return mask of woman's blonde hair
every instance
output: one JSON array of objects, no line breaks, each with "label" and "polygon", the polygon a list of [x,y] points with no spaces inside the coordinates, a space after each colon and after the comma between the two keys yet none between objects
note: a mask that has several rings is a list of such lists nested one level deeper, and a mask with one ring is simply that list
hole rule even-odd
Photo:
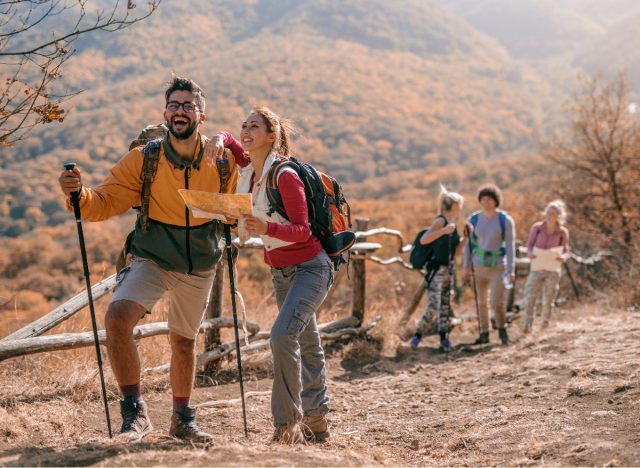
[{"label": "woman's blonde hair", "polygon": [[561,199],[557,199],[550,202],[545,208],[543,212],[544,215],[547,215],[550,210],[553,209],[558,213],[558,223],[562,225],[566,223],[567,212],[565,203]]},{"label": "woman's blonde hair", "polygon": [[263,118],[268,132],[271,133],[275,133],[275,138],[272,149],[280,156],[285,157],[289,157],[291,154],[291,136],[297,132],[293,122],[288,119],[282,118],[273,112],[272,110],[265,106],[257,106],[252,109],[252,113],[258,114]]},{"label": "woman's blonde hair", "polygon": [[440,185],[440,191],[438,207],[438,214],[442,214],[444,211],[448,211],[452,208],[453,204],[458,204],[461,210],[463,208],[464,200],[463,196],[458,193],[448,191],[444,185]]}]

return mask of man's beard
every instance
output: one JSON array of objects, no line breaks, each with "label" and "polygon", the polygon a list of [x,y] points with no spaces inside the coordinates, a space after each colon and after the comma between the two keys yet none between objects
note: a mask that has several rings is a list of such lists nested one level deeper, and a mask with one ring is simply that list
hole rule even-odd
[{"label": "man's beard", "polygon": [[190,125],[183,131],[179,132],[175,130],[173,124],[167,121],[167,125],[171,134],[177,139],[184,140],[188,139],[192,135],[196,128],[196,122],[192,121]]}]

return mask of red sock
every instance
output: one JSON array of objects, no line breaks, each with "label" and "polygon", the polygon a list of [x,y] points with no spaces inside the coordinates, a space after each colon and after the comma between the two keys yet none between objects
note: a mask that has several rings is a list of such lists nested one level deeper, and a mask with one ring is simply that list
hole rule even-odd
[{"label": "red sock", "polygon": [[175,414],[175,412],[182,413],[184,410],[189,404],[190,400],[190,396],[184,397],[179,397],[173,396],[173,410]]},{"label": "red sock", "polygon": [[135,402],[138,402],[142,400],[141,393],[140,383],[131,385],[121,386],[120,385],[120,389],[123,396],[123,399],[127,399],[128,397],[132,397]]}]

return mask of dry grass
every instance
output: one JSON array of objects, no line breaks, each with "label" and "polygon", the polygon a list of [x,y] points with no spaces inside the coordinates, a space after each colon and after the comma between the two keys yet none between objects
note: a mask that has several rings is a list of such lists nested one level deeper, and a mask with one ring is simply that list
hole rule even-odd
[{"label": "dry grass", "polygon": [[[542,464],[585,465],[617,462],[632,465],[640,463],[633,435],[637,428],[640,386],[637,368],[637,314],[630,311],[603,307],[601,303],[579,304],[557,311],[550,329],[521,338],[517,325],[509,331],[516,344],[507,348],[491,346],[468,352],[461,348],[447,356],[436,353],[436,340],[426,339],[416,352],[396,337],[397,321],[420,279],[414,274],[401,269],[368,264],[366,320],[381,314],[382,320],[368,340],[341,341],[327,348],[332,404],[332,441],[324,447],[289,448],[268,446],[271,427],[268,395],[250,399],[247,406],[251,431],[249,441],[241,437],[239,405],[203,411],[202,423],[216,438],[216,448],[188,448],[164,439],[170,395],[167,374],[144,374],[142,388],[152,408],[152,417],[160,432],[146,444],[131,448],[114,445],[104,439],[104,423],[93,347],[31,356],[0,362],[0,464],[96,464],[119,465],[157,464],[364,465],[379,464],[426,465],[472,465],[503,464],[529,466]],[[239,284],[247,305],[248,317],[267,331],[277,313],[269,283],[245,277],[241,268]],[[224,361],[221,371],[211,379],[199,379],[193,396],[197,402],[238,398],[236,361]],[[244,357],[246,391],[264,392],[270,388],[270,354],[266,352]],[[168,337],[162,336],[138,341],[144,368],[169,362]],[[320,315],[320,323],[348,314],[351,289],[346,277]],[[83,311],[52,332],[90,330],[88,311]],[[114,425],[118,390],[105,356],[105,375]],[[475,324],[466,322],[452,333],[453,344],[470,341],[476,334]],[[149,320],[166,320],[166,304],[160,303]],[[474,311],[468,295],[458,309],[461,314]],[[103,317],[107,299],[99,301],[97,315]],[[232,330],[223,330],[223,341],[233,341]],[[223,315],[230,315],[228,296]],[[35,448],[43,444],[50,452]],[[424,299],[413,318],[421,312]]]}]

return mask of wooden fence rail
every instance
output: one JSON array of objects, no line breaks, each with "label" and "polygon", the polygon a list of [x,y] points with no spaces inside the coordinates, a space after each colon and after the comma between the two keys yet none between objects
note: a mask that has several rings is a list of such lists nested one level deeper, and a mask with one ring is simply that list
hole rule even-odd
[{"label": "wooden fence rail", "polygon": [[[83,332],[79,333],[66,333],[13,340],[0,340],[0,361],[18,356],[53,351],[80,348],[94,345],[93,332]],[[168,322],[155,322],[134,327],[133,336],[136,340],[148,337],[169,334]],[[231,318],[224,317],[213,320],[204,320],[200,327],[200,333],[213,328],[233,328],[233,322]],[[258,333],[260,326],[254,323],[246,322],[246,329],[253,334]],[[105,330],[100,330],[98,334],[100,343],[106,343],[107,339]]]},{"label": "wooden fence rail", "polygon": [[[320,326],[321,335],[324,340],[336,339],[341,336],[365,333],[375,326],[379,317],[362,326],[366,308],[366,259],[384,265],[396,264],[421,274],[419,270],[414,270],[401,256],[395,256],[385,259],[373,255],[381,248],[381,244],[370,242],[370,238],[381,235],[395,238],[398,242],[397,251],[400,255],[410,252],[411,244],[405,244],[401,231],[384,228],[368,229],[368,218],[356,218],[356,242],[351,249],[353,283],[351,315]],[[89,346],[94,344],[92,333],[66,333],[47,336],[41,336],[75,314],[88,304],[87,293],[83,291],[39,319],[1,339],[0,344],[0,361],[23,355]],[[221,344],[219,328],[232,326],[232,318],[222,317],[224,290],[224,262],[220,262],[217,267],[208,308],[199,332],[206,334],[204,352],[198,356],[198,365],[205,365],[205,373],[214,373],[218,369],[220,359],[235,352],[233,343]],[[269,340],[269,333],[260,332],[257,324],[246,322],[247,332],[251,335],[243,345],[247,351],[267,348]],[[134,331],[134,338],[138,339],[169,333],[166,321],[137,326]],[[116,275],[112,275],[91,287],[93,298],[97,299],[111,291],[115,285]],[[424,287],[420,283],[402,317],[406,321],[413,314],[424,293]],[[571,259],[580,264],[593,265],[611,253],[599,252],[587,259],[571,253]],[[520,255],[516,262],[518,276],[527,275],[529,264],[529,259]],[[253,237],[241,247],[263,249],[261,239]],[[334,287],[330,290],[329,295],[336,289],[337,284],[344,276],[345,267],[336,276]],[[570,271],[565,263],[566,271],[577,296],[578,292]],[[101,343],[106,342],[106,332],[101,330],[98,337]]]}]

